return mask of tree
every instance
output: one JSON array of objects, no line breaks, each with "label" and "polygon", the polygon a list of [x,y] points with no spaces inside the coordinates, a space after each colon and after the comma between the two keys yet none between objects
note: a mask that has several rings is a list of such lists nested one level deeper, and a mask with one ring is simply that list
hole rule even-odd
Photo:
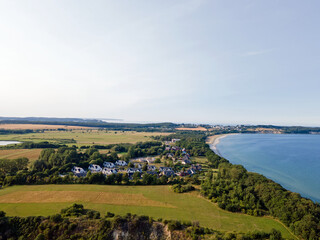
[{"label": "tree", "polygon": [[148,169],[148,165],[149,164],[145,163],[142,168],[143,171],[147,171]]}]

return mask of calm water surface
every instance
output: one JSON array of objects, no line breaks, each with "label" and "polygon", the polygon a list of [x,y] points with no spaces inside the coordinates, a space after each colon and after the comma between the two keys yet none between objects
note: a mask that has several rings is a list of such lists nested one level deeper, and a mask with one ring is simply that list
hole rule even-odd
[{"label": "calm water surface", "polygon": [[240,134],[236,135],[231,135],[221,139],[217,147],[221,155],[227,159],[232,163],[242,165],[250,171],[257,172],[262,174],[280,184],[287,189],[298,193],[315,201],[320,202],[320,135],[272,134]]},{"label": "calm water surface", "polygon": [[0,141],[0,146],[2,146],[12,144],[18,144],[21,142],[15,141]]}]

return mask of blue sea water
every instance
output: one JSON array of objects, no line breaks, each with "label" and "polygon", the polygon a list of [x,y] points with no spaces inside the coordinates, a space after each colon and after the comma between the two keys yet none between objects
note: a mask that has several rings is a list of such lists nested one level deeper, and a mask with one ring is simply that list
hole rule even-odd
[{"label": "blue sea water", "polygon": [[231,135],[220,139],[220,142],[216,146],[220,154],[234,164],[240,164],[250,171],[260,173],[280,184],[287,189],[299,193],[303,196],[320,203],[320,135],[288,134],[239,134],[237,135]]}]

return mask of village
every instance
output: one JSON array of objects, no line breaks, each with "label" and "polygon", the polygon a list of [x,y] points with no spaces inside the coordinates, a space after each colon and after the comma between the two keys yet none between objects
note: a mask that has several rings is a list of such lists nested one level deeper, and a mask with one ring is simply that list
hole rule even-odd
[{"label": "village", "polygon": [[[87,169],[81,168],[83,167],[74,166],[71,170],[74,175],[78,177],[85,177],[89,171],[93,174],[101,173],[106,176],[114,174],[128,174],[130,180],[132,179],[134,174],[143,177],[144,174],[154,175],[158,177],[164,176],[169,177],[173,177],[177,176],[181,177],[190,176],[196,174],[202,170],[202,165],[194,162],[192,160],[189,153],[185,149],[174,145],[180,139],[173,139],[170,141],[166,141],[164,142],[166,154],[161,159],[158,157],[152,156],[133,158],[128,161],[120,160],[113,161],[115,162],[107,161],[103,162],[103,165],[94,164],[90,164]],[[180,155],[177,158],[176,154],[179,150]]]}]

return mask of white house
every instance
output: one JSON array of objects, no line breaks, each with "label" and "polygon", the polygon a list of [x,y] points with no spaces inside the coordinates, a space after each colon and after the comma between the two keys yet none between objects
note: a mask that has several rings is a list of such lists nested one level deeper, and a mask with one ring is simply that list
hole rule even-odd
[{"label": "white house", "polygon": [[128,168],[127,171],[128,174],[131,174],[137,172],[142,172],[142,170],[137,168]]},{"label": "white house", "polygon": [[117,172],[117,170],[113,168],[110,168],[104,167],[102,171],[103,174],[106,175],[116,174]]},{"label": "white house", "polygon": [[127,164],[127,162],[121,160],[117,160],[115,164],[115,165],[122,166],[126,166]]},{"label": "white house", "polygon": [[105,168],[115,168],[115,164],[111,162],[104,162],[103,165]]},{"label": "white house", "polygon": [[102,168],[98,165],[94,164],[90,164],[88,168],[92,173],[97,173],[102,171]]},{"label": "white house", "polygon": [[78,176],[82,176],[86,175],[86,171],[82,168],[80,167],[75,167],[77,166],[73,167],[71,171],[76,175]]}]

